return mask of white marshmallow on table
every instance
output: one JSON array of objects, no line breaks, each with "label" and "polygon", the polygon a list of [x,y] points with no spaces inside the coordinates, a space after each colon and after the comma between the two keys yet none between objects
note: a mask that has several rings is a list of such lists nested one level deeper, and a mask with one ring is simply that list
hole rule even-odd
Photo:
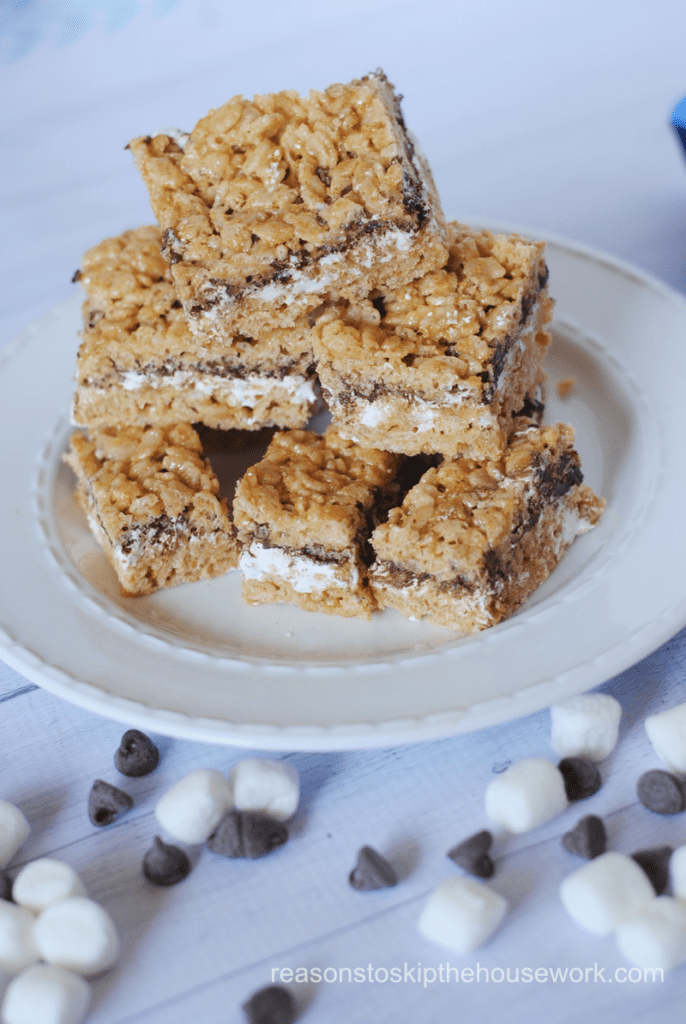
[{"label": "white marshmallow on table", "polygon": [[280,821],[285,821],[291,818],[297,809],[299,798],[299,778],[297,770],[287,762],[280,762],[263,758],[246,758],[236,763],[231,770],[229,777],[232,790],[234,809],[242,811],[250,811],[262,813]]},{"label": "white marshmallow on table", "polygon": [[617,743],[622,709],[618,701],[609,694],[582,694],[550,706],[551,726],[551,747],[561,758],[573,756],[583,757],[596,762],[604,760],[613,750]]},{"label": "white marshmallow on table", "polygon": [[12,897],[15,902],[37,913],[50,904],[72,896],[86,896],[86,889],[75,870],[64,862],[49,858],[39,858],[24,866],[13,881]]},{"label": "white marshmallow on table", "polygon": [[7,866],[17,851],[28,838],[30,831],[30,825],[22,811],[10,802],[0,799],[0,869]]},{"label": "white marshmallow on table", "polygon": [[522,833],[534,828],[561,813],[568,806],[563,775],[549,760],[541,758],[530,758],[513,765],[488,784],[485,795],[485,809],[491,819],[512,833]]},{"label": "white marshmallow on table", "polygon": [[418,929],[425,937],[458,953],[467,953],[483,943],[498,928],[507,911],[507,901],[499,894],[484,884],[474,879],[462,877],[453,877],[438,885],[427,901],[418,922]]},{"label": "white marshmallow on table", "polygon": [[663,762],[668,771],[682,777],[686,776],[686,702],[668,710],[647,717],[645,721],[645,727],[647,735],[657,754]]},{"label": "white marshmallow on table", "polygon": [[634,913],[655,898],[654,888],[642,868],[630,857],[613,850],[600,855],[567,877],[560,886],[560,896],[567,913],[582,927],[598,935],[607,935],[615,931],[620,922]]},{"label": "white marshmallow on table", "polygon": [[672,887],[672,891],[675,897],[686,900],[686,844],[674,849],[670,859],[669,866]]},{"label": "white marshmallow on table", "polygon": [[105,910],[96,902],[86,897],[71,897],[47,906],[37,917],[33,929],[33,937],[42,958],[49,963],[88,977],[99,973],[113,966],[118,957],[120,946],[118,934],[113,922]]},{"label": "white marshmallow on table", "polygon": [[617,943],[623,954],[637,967],[658,968],[666,971],[686,960],[686,903],[665,895],[656,897],[620,923],[616,932]]},{"label": "white marshmallow on table", "polygon": [[12,974],[17,973],[39,960],[40,954],[33,938],[34,915],[30,910],[4,900],[0,900],[0,968]]},{"label": "white marshmallow on table", "polygon": [[158,802],[155,811],[158,822],[169,835],[183,842],[196,844],[205,842],[228,811],[232,809],[233,799],[229,780],[220,772],[208,768],[191,773],[173,786]]},{"label": "white marshmallow on table", "polygon": [[82,978],[65,969],[45,964],[36,964],[13,979],[7,987],[0,1011],[0,1021],[4,1024],[83,1024],[91,1001],[91,986]]}]

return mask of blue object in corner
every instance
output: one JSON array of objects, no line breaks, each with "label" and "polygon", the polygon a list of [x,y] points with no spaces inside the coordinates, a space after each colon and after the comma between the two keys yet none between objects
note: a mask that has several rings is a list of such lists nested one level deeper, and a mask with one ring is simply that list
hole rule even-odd
[{"label": "blue object in corner", "polygon": [[686,97],[676,105],[672,114],[672,123],[678,135],[685,150],[686,150]]}]

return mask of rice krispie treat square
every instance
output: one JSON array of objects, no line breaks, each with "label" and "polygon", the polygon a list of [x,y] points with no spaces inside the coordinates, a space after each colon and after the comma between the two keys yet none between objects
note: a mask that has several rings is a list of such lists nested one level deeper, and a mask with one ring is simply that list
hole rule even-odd
[{"label": "rice krispie treat square", "polygon": [[178,424],[169,428],[138,427],[108,428],[91,432],[91,440],[80,432],[72,435],[70,451],[63,457],[77,475],[77,498],[86,515],[91,529],[119,578],[124,596],[148,594],[163,587],[220,575],[237,566],[239,547],[225,500],[218,497],[219,486],[216,476],[205,459],[197,432],[188,424]]},{"label": "rice krispie treat square", "polygon": [[547,274],[543,243],[472,229],[454,222],[448,226],[451,251],[446,265],[402,287],[389,289],[355,305],[343,302],[323,312],[316,324],[313,343],[322,389],[342,435],[363,444],[408,454],[438,452],[451,459],[463,454],[477,459],[498,457],[507,442],[513,420],[540,383],[541,363],[551,340],[548,328],[553,306],[547,294]]},{"label": "rice krispie treat square", "polygon": [[584,484],[572,428],[563,424],[538,428],[522,418],[502,458],[478,462],[468,457],[446,461],[427,472],[399,506],[391,511],[387,522],[377,527],[370,538],[377,557],[368,574],[379,607],[395,607],[412,620],[425,617],[451,629],[472,632],[494,625],[509,616],[548,577],[576,536],[594,527],[605,504]]},{"label": "rice krispie treat square", "polygon": [[291,602],[307,610],[369,618],[375,603],[367,580],[367,566],[373,557],[367,543],[370,532],[397,489],[393,484],[400,459],[392,454],[364,448],[342,439],[332,425],[323,436],[307,430],[276,433],[263,460],[250,468],[237,484],[233,507],[236,527],[243,548],[239,565],[243,573],[243,597],[249,604]]},{"label": "rice krispie treat square", "polygon": [[331,295],[354,297],[366,295],[370,289],[397,286],[444,264],[447,255],[443,216],[428,165],[411,140],[403,121],[399,100],[382,71],[348,83],[310,92],[306,99],[292,90],[246,99],[239,95],[201,120],[189,134],[179,132],[135,139],[129,144],[149,192],[152,209],[164,232],[164,253],[172,267],[172,276],[192,331],[198,338],[209,339],[229,332],[258,336],[269,327],[294,325]]},{"label": "rice krispie treat square", "polygon": [[77,360],[77,380],[72,413],[75,424],[96,428],[121,424],[170,426],[180,422],[198,422],[214,428],[255,430],[266,426],[303,427],[316,407],[316,382],[309,327],[266,330],[260,338],[226,335],[200,344],[188,330],[183,309],[177,297],[167,263],[160,254],[161,230],[148,225],[104,241],[85,253],[82,267],[75,276],[88,292],[83,309],[83,333]]}]

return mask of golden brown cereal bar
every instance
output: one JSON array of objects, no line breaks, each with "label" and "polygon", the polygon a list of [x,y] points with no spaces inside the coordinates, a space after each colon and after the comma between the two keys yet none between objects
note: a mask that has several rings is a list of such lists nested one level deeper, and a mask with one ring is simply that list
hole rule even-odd
[{"label": "golden brown cereal bar", "polygon": [[399,460],[394,454],[363,448],[341,438],[333,425],[322,436],[310,431],[295,430],[276,434],[263,460],[250,468],[237,484],[234,505],[235,524],[243,549],[239,565],[243,573],[243,598],[249,603],[292,602],[307,610],[369,618],[375,603],[366,579],[370,553],[367,543],[377,509],[382,509],[393,484]]},{"label": "golden brown cereal bar", "polygon": [[497,457],[505,446],[514,418],[539,383],[541,363],[551,340],[548,330],[553,305],[547,295],[547,276],[543,243],[526,241],[518,236],[496,235],[454,223],[449,225],[450,255],[447,265],[399,288],[393,288],[356,304],[340,303],[322,313],[316,323],[313,344],[322,388],[342,435],[363,444],[403,453],[438,452],[451,459],[464,453],[476,459]]},{"label": "golden brown cereal bar", "polygon": [[149,193],[153,211],[164,232],[164,253],[172,267],[172,276],[194,335],[206,340],[229,333],[259,336],[267,328],[292,326],[330,296],[364,297],[370,289],[397,286],[445,264],[446,246],[443,217],[430,170],[406,131],[396,94],[381,70],[346,85],[333,85],[304,99],[293,90],[246,99],[239,95],[201,120],[191,132],[134,139],[130,146]]},{"label": "golden brown cereal bar", "polygon": [[484,629],[508,617],[548,577],[576,536],[594,527],[605,504],[584,484],[572,428],[562,424],[541,428],[522,418],[503,457],[479,462],[467,457],[445,461],[437,468],[429,469],[400,506],[391,511],[387,522],[375,528],[371,542],[377,557],[369,572],[373,591],[380,607],[394,607],[412,619],[426,618],[452,629],[470,632]]},{"label": "golden brown cereal bar", "polygon": [[108,428],[92,432],[90,441],[82,432],[72,435],[70,452],[64,457],[78,478],[77,497],[92,531],[116,572],[125,596],[148,594],[160,588],[223,574],[237,565],[239,547],[224,499],[218,497],[219,484],[205,457],[196,431],[185,423],[166,428],[140,427]]},{"label": "golden brown cereal bar", "polygon": [[107,240],[86,252],[78,276],[88,295],[84,308],[82,341],[77,360],[77,382],[73,406],[73,421],[78,425],[96,428],[120,424],[169,426],[181,422],[194,422],[217,428],[257,430],[265,426],[297,427],[306,424],[316,402],[315,378],[309,325],[267,331],[259,338],[226,335],[201,344],[191,335],[166,262],[160,254],[161,231],[148,225]]}]

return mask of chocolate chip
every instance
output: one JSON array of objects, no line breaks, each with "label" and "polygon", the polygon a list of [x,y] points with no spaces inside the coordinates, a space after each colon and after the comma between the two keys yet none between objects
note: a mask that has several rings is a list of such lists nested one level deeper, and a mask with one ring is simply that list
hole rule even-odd
[{"label": "chocolate chip", "polygon": [[447,856],[457,865],[469,873],[481,878],[491,878],[495,869],[489,853],[493,840],[492,834],[486,829],[471,836],[448,851]]},{"label": "chocolate chip", "polygon": [[296,1011],[295,1002],[292,995],[286,988],[272,984],[256,992],[243,1006],[249,1024],[293,1024],[296,1018]]},{"label": "chocolate chip", "polygon": [[207,841],[207,845],[212,851],[229,858],[244,857],[254,859],[267,854],[285,843],[288,838],[288,830],[282,823],[265,815],[253,812],[232,810],[227,813]]},{"label": "chocolate chip", "polygon": [[133,799],[124,791],[101,780],[96,780],[91,789],[88,801],[88,813],[90,821],[95,825],[101,827],[111,824],[121,814],[133,807]]},{"label": "chocolate chip", "polygon": [[71,280],[73,284],[81,280],[82,276],[82,272],[81,269],[77,269],[74,273]]},{"label": "chocolate chip", "polygon": [[567,798],[571,802],[585,799],[593,795],[601,788],[602,782],[600,773],[596,765],[586,758],[572,756],[564,758],[559,762],[558,767],[563,776]]},{"label": "chocolate chip", "polygon": [[139,777],[149,774],[157,767],[159,760],[159,750],[148,736],[138,730],[132,729],[125,732],[121,740],[120,745],[114,756],[114,764],[118,771],[129,777]]},{"label": "chocolate chip", "polygon": [[395,886],[398,880],[396,871],[393,867],[385,858],[372,848],[364,845],[358,852],[357,863],[349,876],[349,884],[358,891],[368,891]]},{"label": "chocolate chip", "polygon": [[8,901],[12,901],[12,881],[10,877],[6,872],[0,871],[0,899]]},{"label": "chocolate chip", "polygon": [[661,895],[666,891],[669,881],[669,863],[673,850],[670,846],[663,846],[634,852],[631,856],[641,867],[651,882],[657,895]]},{"label": "chocolate chip", "polygon": [[580,820],[574,829],[564,834],[562,838],[562,845],[569,852],[577,856],[587,859],[593,859],[606,851],[606,831],[602,819],[595,815],[587,815]]},{"label": "chocolate chip", "polygon": [[143,874],[151,882],[159,886],[173,886],[187,877],[191,870],[191,863],[186,853],[177,846],[163,842],[157,835],[153,842],[153,846],[148,850],[143,859]]},{"label": "chocolate chip", "polygon": [[637,795],[642,804],[649,810],[662,814],[674,814],[683,811],[685,806],[684,793],[678,779],[670,773],[663,770],[655,769],[643,774],[639,779],[637,785]]}]

